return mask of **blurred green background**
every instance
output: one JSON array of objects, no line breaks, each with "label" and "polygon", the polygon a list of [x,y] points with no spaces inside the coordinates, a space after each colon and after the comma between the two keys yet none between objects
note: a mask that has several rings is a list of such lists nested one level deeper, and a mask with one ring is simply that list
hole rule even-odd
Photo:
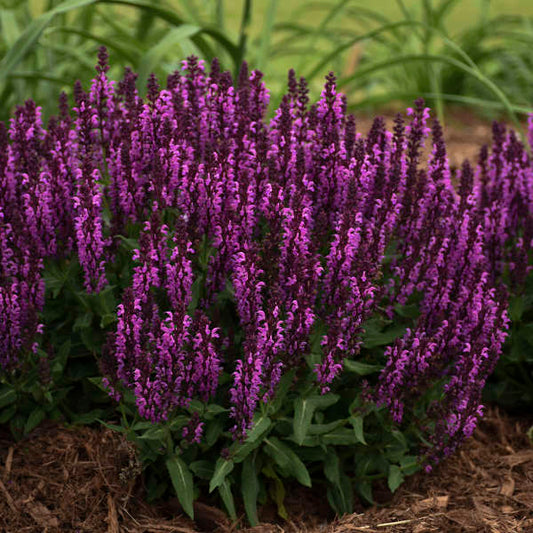
[{"label": "blurred green background", "polygon": [[104,43],[111,54],[112,76],[118,78],[127,64],[138,72],[141,92],[148,74],[153,71],[163,82],[186,55],[195,54],[209,61],[216,55],[225,67],[235,73],[243,59],[264,72],[275,104],[284,90],[288,68],[309,79],[314,98],[318,95],[324,75],[334,69],[352,109],[396,108],[422,95],[442,117],[448,103],[467,105],[486,118],[503,114],[517,122],[522,114],[531,110],[533,98],[533,2],[528,0],[375,0],[371,3],[360,0],[285,0],[0,0],[0,120],[8,118],[14,105],[26,98],[32,98],[42,105],[46,116],[54,112],[60,89],[70,91],[74,81],[80,78],[86,87],[93,75],[97,48]]}]

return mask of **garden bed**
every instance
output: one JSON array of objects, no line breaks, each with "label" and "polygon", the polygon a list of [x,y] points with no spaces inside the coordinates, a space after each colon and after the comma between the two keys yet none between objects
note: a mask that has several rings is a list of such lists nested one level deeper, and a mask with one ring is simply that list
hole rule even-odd
[{"label": "garden bed", "polygon": [[[0,433],[0,531],[11,532],[71,531],[146,532],[232,531],[247,525],[241,512],[241,523],[236,526],[231,524],[224,513],[210,504],[195,502],[195,523],[184,515],[176,498],[159,505],[147,505],[133,448],[123,437],[105,428],[67,427],[45,424],[19,443],[14,443],[7,433]],[[492,408],[472,437],[459,452],[436,468],[431,474],[418,474],[410,478],[392,497],[385,484],[375,491],[376,500],[382,505],[369,509],[356,502],[356,514],[335,520],[320,488],[289,490],[285,503],[292,521],[285,522],[278,518],[274,507],[261,508],[262,525],[245,531],[266,532],[288,531],[337,532],[452,532],[456,531],[489,532],[527,532],[533,530],[533,448],[525,433],[533,421],[527,417],[513,418]],[[466,156],[474,161],[479,146],[490,141],[490,126],[474,116],[462,112],[447,114],[449,126],[446,132],[451,164],[457,167]],[[358,122],[358,130],[367,131],[371,122],[363,117]]]},{"label": "garden bed", "polygon": [[[135,478],[136,467],[131,447],[120,436],[107,429],[73,428],[46,425],[16,445],[4,434],[0,442],[0,530],[7,532],[61,532],[66,531],[95,532],[152,532],[235,531],[220,510],[201,503],[196,504],[196,524],[181,514],[177,500],[153,506],[144,503],[142,486]],[[320,494],[312,491],[298,492],[288,499],[287,508],[292,518],[290,523],[277,522],[273,509],[264,509],[261,518],[269,521],[249,531],[258,532],[298,531],[307,532],[460,532],[525,532],[533,530],[533,449],[525,434],[531,419],[511,417],[492,409],[475,433],[459,453],[428,474],[418,474],[409,479],[391,499],[386,490],[376,496],[386,505],[369,509],[359,508],[357,513],[333,522]]]}]

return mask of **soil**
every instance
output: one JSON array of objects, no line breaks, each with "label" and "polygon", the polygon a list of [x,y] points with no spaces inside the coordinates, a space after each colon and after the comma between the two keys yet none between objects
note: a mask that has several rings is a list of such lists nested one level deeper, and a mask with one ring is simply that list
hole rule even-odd
[{"label": "soil", "polygon": [[[105,428],[65,427],[44,424],[22,442],[14,443],[7,433],[0,433],[0,531],[5,533],[74,532],[188,533],[195,531],[218,531],[226,533],[240,529],[249,533],[293,532],[318,533],[362,532],[367,533],[428,533],[432,532],[513,533],[533,533],[533,445],[525,433],[533,424],[533,416],[516,418],[491,408],[473,436],[456,455],[444,462],[431,473],[414,475],[392,496],[385,488],[377,493],[380,505],[368,509],[356,502],[356,514],[336,519],[331,515],[323,494],[310,490],[290,491],[286,504],[291,520],[287,522],[280,520],[272,508],[261,509],[262,526],[246,530],[244,518],[237,524],[230,524],[223,512],[204,503],[195,504],[196,523],[184,516],[176,499],[155,506],[146,503],[133,448],[119,435]],[[475,158],[482,144],[490,142],[490,125],[463,112],[451,115],[445,133],[452,165],[459,165],[465,157]],[[371,121],[362,117],[358,121],[360,131],[367,132]]]}]

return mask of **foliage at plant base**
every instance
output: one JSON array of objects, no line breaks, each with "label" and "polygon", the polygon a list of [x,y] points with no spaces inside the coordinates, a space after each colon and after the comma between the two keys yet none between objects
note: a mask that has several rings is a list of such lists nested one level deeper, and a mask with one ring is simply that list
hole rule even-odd
[{"label": "foliage at plant base", "polygon": [[[471,435],[482,412],[481,393],[499,358],[508,328],[507,301],[512,296],[511,317],[526,285],[532,234],[532,165],[526,150],[514,133],[496,125],[493,151],[483,150],[475,170],[467,163],[452,177],[440,126],[420,100],[408,113],[408,123],[399,115],[391,133],[379,117],[366,137],[357,132],[355,118],[346,114],[346,98],[336,90],[335,76],[329,73],[319,102],[310,106],[306,81],[289,74],[288,92],[271,121],[265,119],[269,97],[260,72],[242,67],[237,82],[214,61],[209,71],[193,56],[161,86],[152,75],[145,100],[140,99],[131,70],[117,83],[108,78],[107,52],[101,48],[96,75],[88,92],[77,82],[72,109],[62,94],[58,114],[43,128],[40,109],[32,100],[17,108],[8,128],[0,125],[0,361],[1,367],[0,420],[22,437],[46,417],[87,424],[99,419],[136,441],[145,469],[146,486],[154,499],[173,487],[185,511],[192,516],[194,498],[217,494],[233,518],[242,504],[251,523],[257,522],[257,505],[271,497],[282,515],[287,484],[324,485],[333,508],[339,513],[350,512],[354,491],[371,503],[373,481],[385,478],[391,491],[420,467],[428,470]],[[431,132],[432,150],[426,163],[420,156]]]}]

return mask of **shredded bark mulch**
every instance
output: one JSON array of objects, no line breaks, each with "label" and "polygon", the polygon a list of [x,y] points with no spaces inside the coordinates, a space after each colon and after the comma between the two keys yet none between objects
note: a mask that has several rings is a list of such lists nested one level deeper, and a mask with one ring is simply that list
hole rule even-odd
[{"label": "shredded bark mulch", "polygon": [[[195,504],[196,523],[184,517],[176,499],[157,505],[148,505],[143,499],[144,494],[134,450],[121,436],[107,429],[71,428],[49,425],[40,428],[25,440],[15,444],[7,435],[0,436],[0,531],[8,533],[23,532],[98,532],[120,533],[216,531],[229,532],[245,527],[245,521],[232,525],[221,511],[204,503]],[[489,533],[533,532],[533,447],[525,434],[533,420],[522,417],[516,420],[493,409],[460,452],[429,473],[412,476],[392,497],[386,490],[378,491],[380,505],[366,510],[356,501],[357,513],[335,520],[329,513],[323,494],[307,490],[293,492],[286,505],[292,521],[283,523],[270,508],[262,510],[263,525],[245,531],[256,533],[292,532],[325,533],[349,532],[388,533],[462,532]]]}]

